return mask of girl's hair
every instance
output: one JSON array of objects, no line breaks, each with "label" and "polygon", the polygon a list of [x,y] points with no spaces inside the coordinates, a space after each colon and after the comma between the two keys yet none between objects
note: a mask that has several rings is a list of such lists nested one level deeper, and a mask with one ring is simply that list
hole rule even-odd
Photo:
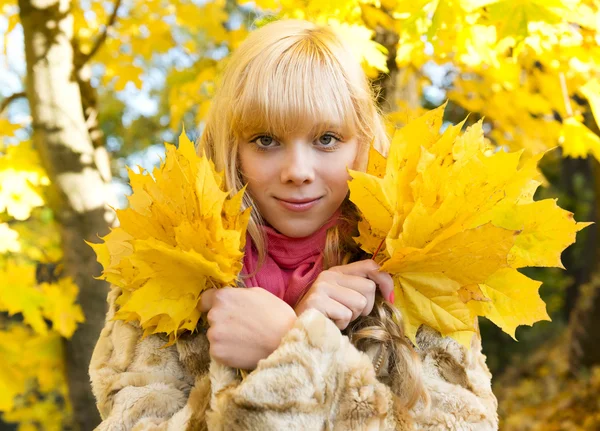
[{"label": "girl's hair", "polygon": [[[251,33],[229,59],[208,113],[198,149],[212,159],[217,170],[225,173],[226,184],[233,195],[243,187],[243,180],[238,167],[238,148],[241,137],[249,130],[284,135],[305,124],[337,124],[357,136],[359,147],[355,169],[365,171],[370,144],[385,154],[389,145],[389,139],[381,113],[376,104],[374,91],[360,64],[349,46],[329,28],[300,20],[283,20],[273,22]],[[419,398],[427,402],[428,397],[420,377],[420,362],[410,343],[404,337],[402,317],[399,311],[377,294],[374,309],[370,316],[357,319],[346,331],[350,339],[363,351],[377,346],[381,354],[388,357],[390,378],[397,374],[402,375],[402,387],[393,388],[397,401],[411,407]],[[354,206],[347,198],[343,204],[342,219],[339,225],[328,230],[324,260],[324,268],[346,263],[360,256],[361,252],[348,233],[355,230],[360,216]],[[248,231],[258,252],[260,266],[266,255],[266,239],[259,228],[263,221],[250,195],[246,192],[243,205],[252,208]],[[315,130],[320,134],[327,130]]]}]

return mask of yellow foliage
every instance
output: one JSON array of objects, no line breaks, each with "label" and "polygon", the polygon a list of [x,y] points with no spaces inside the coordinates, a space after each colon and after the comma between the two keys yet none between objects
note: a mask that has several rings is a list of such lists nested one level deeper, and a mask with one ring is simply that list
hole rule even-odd
[{"label": "yellow foliage", "polygon": [[597,79],[593,79],[588,82],[583,86],[579,89],[582,93],[587,98],[592,110],[593,115],[596,121],[596,123],[600,128],[600,81]]},{"label": "yellow foliage", "polygon": [[560,139],[563,149],[563,154],[565,157],[569,156],[574,158],[581,157],[585,157],[590,153],[598,160],[600,160],[600,137],[594,133],[577,119],[570,117],[563,121]]},{"label": "yellow foliage", "polygon": [[[596,118],[599,114],[594,109],[595,92],[594,82],[600,62],[600,49],[598,45],[598,17],[600,13],[600,3],[596,1],[567,0],[547,1],[462,0],[440,1],[423,0],[416,2],[402,1],[390,2],[394,22],[393,27],[399,35],[396,60],[400,67],[419,69],[429,60],[441,64],[450,60],[457,74],[448,93],[448,98],[468,111],[479,113],[492,128],[489,136],[495,144],[513,149],[525,148],[531,154],[537,154],[564,142],[567,154],[587,155],[587,148],[595,145],[595,139],[581,128],[575,129],[562,121],[570,117],[578,118],[580,106],[569,99],[570,95],[579,92],[587,97]],[[576,142],[570,143],[565,137],[573,138]]]},{"label": "yellow foliage", "polygon": [[52,321],[52,329],[64,337],[70,338],[76,330],[78,323],[82,323],[85,321],[82,310],[76,302],[78,291],[78,287],[71,278],[64,277],[60,279],[55,283],[42,283],[40,286],[44,299],[42,307],[42,311],[45,317]]},{"label": "yellow foliage", "polygon": [[15,231],[11,229],[7,223],[0,223],[0,253],[13,252],[17,252],[21,250],[21,246],[18,240],[19,234]]},{"label": "yellow foliage", "polygon": [[30,216],[27,220],[11,223],[11,229],[18,234],[19,251],[18,255],[30,262],[37,262],[46,263],[57,262],[62,259],[62,250],[60,244],[60,231],[57,225],[51,218],[51,210],[47,207],[35,208]]},{"label": "yellow foliage", "polygon": [[205,157],[198,157],[192,144],[183,131],[179,139],[179,148],[168,145],[164,163],[153,172],[153,176],[130,172],[130,181],[133,191],[129,198],[130,208],[116,211],[121,225],[102,238],[105,243],[88,245],[93,247],[104,270],[101,278],[124,290],[118,301],[120,309],[114,318],[140,322],[145,334],[164,333],[169,336],[169,343],[173,343],[182,332],[195,330],[200,316],[198,309],[200,294],[207,288],[233,286],[242,267],[243,250],[250,209],[240,212],[244,189],[228,200],[228,192],[223,190],[223,176],[215,172],[213,164]]},{"label": "yellow foliage", "polygon": [[83,9],[81,3],[76,1],[72,3],[72,7],[71,11],[73,16],[74,24],[74,31],[77,38],[81,51],[86,54],[90,52],[97,36],[108,19],[106,11],[101,1],[93,0],[88,3],[89,8]]},{"label": "yellow foliage", "polygon": [[597,400],[600,389],[600,367],[596,366],[588,370],[583,370],[575,375],[570,372],[568,355],[569,349],[566,333],[561,335],[508,368],[494,384],[494,391],[499,401],[498,410],[501,421],[500,429],[504,431],[594,431],[600,429],[600,405]]},{"label": "yellow foliage", "polygon": [[179,2],[175,3],[177,21],[181,26],[191,22],[199,29],[205,32],[209,39],[218,44],[227,40],[228,36],[225,24],[229,18],[225,6],[225,0],[214,0],[209,2],[205,2],[203,6],[199,7],[198,4],[192,2],[188,3]]},{"label": "yellow foliage", "polygon": [[48,332],[46,324],[43,319],[41,310],[44,298],[41,292],[36,288],[35,273],[34,267],[30,265],[17,265],[9,261],[0,273],[0,309],[6,311],[11,315],[18,313],[22,314],[25,322],[33,328],[38,334],[47,334]]},{"label": "yellow foliage", "polygon": [[[62,255],[59,244],[59,231],[52,223],[51,211],[44,206],[43,191],[49,180],[31,143],[27,141],[13,145],[6,142],[4,138],[17,137],[14,132],[24,125],[12,124],[2,119],[0,123],[3,144],[0,148],[0,213],[8,213],[2,219],[9,219],[10,223],[0,223],[0,312],[8,313],[9,318],[0,323],[0,409],[3,422],[18,423],[20,430],[39,429],[59,431],[68,427],[71,414],[68,400],[64,366],[63,337],[71,337],[79,323],[84,321],[82,310],[76,303],[78,288],[70,278],[62,278],[56,283],[37,284],[35,262],[42,264],[59,260]],[[22,324],[11,323],[14,314],[22,315]],[[10,326],[4,327],[6,320]]]},{"label": "yellow foliage", "polygon": [[374,32],[363,25],[342,23],[332,20],[329,23],[337,32],[352,48],[364,65],[367,75],[373,78],[382,72],[386,73],[389,72],[388,68],[386,64],[387,60],[387,49],[380,44],[371,39]]},{"label": "yellow foliage", "polygon": [[8,1],[4,0],[0,6],[0,11],[7,21],[8,25],[4,34],[3,41],[3,55],[6,56],[7,55],[8,39],[9,35],[16,27],[19,22],[19,17],[17,3],[16,1]]},{"label": "yellow foliage", "polygon": [[0,136],[3,140],[4,139],[8,137],[14,137],[15,135],[15,131],[16,131],[23,127],[19,124],[15,124],[4,118],[0,118]]},{"label": "yellow foliage", "polygon": [[[59,334],[51,332],[45,335],[36,334],[24,325],[13,324],[9,327],[0,329],[0,355],[2,362],[0,369],[0,412],[3,412],[3,420],[7,422],[19,422],[21,429],[31,429],[62,430],[70,413],[70,406],[68,402],[66,378],[63,360],[64,356],[62,340]],[[60,398],[66,402],[66,406],[61,407],[55,398]]]},{"label": "yellow foliage", "polygon": [[[374,41],[376,32],[399,36],[395,47],[398,68],[417,74],[427,62],[452,63],[458,74],[447,97],[467,110],[481,114],[493,128],[489,136],[496,144],[514,149],[524,148],[533,154],[555,147],[562,135],[568,154],[579,154],[576,148],[591,137],[577,134],[575,143],[569,144],[564,136],[572,136],[569,125],[562,126],[562,120],[580,113],[569,114],[565,97],[577,93],[585,94],[586,84],[594,79],[600,63],[598,40],[600,5],[597,1],[571,0],[456,0],[382,1],[368,0],[304,1],[259,0],[254,5],[274,15],[254,22],[267,22],[274,18],[303,18],[338,28],[364,62],[365,71],[372,78],[387,70],[388,53],[385,48]],[[154,55],[168,53],[172,48],[181,47],[196,64],[211,58],[214,48],[231,53],[250,30],[243,22],[238,29],[230,30],[232,8],[223,0],[216,0],[198,4],[176,1],[165,5],[161,0],[149,0],[135,3],[117,18],[100,50],[91,60],[103,65],[102,84],[112,84],[117,91],[124,90],[128,81],[140,89]],[[201,80],[184,80],[168,84],[172,128],[178,127],[184,114],[198,106],[196,121],[202,121],[210,103],[210,97],[197,90],[214,87],[215,77],[205,77]],[[82,51],[89,52],[112,12],[112,6],[97,0],[74,4],[75,32]],[[4,9],[8,19],[7,36],[19,21],[15,1],[6,1]],[[566,75],[566,89],[560,88],[559,77],[562,72]],[[400,108],[401,99],[388,101]],[[424,83],[418,83],[417,93],[421,93]],[[394,93],[393,98],[402,99],[403,95]],[[592,110],[597,103],[590,99]]]},{"label": "yellow foliage", "polygon": [[215,89],[214,84],[217,73],[217,63],[213,60],[205,60],[197,64],[198,72],[191,74],[186,73],[181,76],[175,73],[170,81],[174,84],[169,91],[169,98],[171,105],[171,113],[170,124],[171,128],[176,129],[181,123],[184,115],[194,104],[198,106],[196,119],[198,123],[204,119],[207,113]]},{"label": "yellow foliage", "polygon": [[44,203],[40,187],[48,185],[49,180],[40,163],[37,153],[32,147],[30,142],[21,142],[20,144],[8,146],[1,150],[5,153],[0,156],[0,213],[5,211],[11,216],[18,220],[24,220],[29,218],[32,209],[43,205]]},{"label": "yellow foliage", "polygon": [[[550,23],[558,23],[561,19],[561,15],[569,11],[570,9],[578,0],[522,0],[518,1],[508,0],[495,0],[493,1],[486,1],[486,10],[490,21],[496,25],[497,29],[498,39],[511,38],[518,44],[528,36],[528,23],[539,21]],[[483,5],[479,3],[479,8]],[[508,16],[512,18],[507,19]]]},{"label": "yellow foliage", "polygon": [[77,325],[85,320],[80,306],[76,303],[78,288],[71,278],[66,277],[53,284],[45,283],[37,286],[35,278],[35,267],[31,265],[17,265],[9,260],[4,267],[0,269],[0,311],[6,311],[11,315],[19,313],[23,315],[24,322],[31,326],[36,332],[43,335],[48,334],[48,328],[44,318],[52,321],[52,329],[61,335],[67,338],[71,337]]},{"label": "yellow foliage", "polygon": [[538,293],[539,283],[520,274],[516,269],[527,266],[561,266],[560,253],[575,240],[575,233],[590,223],[575,223],[570,213],[558,207],[554,200],[533,201],[533,194],[541,182],[536,163],[542,155],[521,161],[521,152],[492,151],[484,137],[480,121],[461,134],[462,124],[448,127],[443,134],[439,134],[445,104],[410,123],[395,133],[384,170],[382,157],[372,153],[367,173],[351,171],[350,198],[358,207],[363,217],[356,240],[367,253],[379,253],[375,257],[382,265],[382,270],[393,274],[396,288],[396,303],[403,312],[406,333],[413,341],[420,324],[426,324],[468,346],[475,327],[476,315],[486,316],[514,338],[516,326],[549,319]]},{"label": "yellow foliage", "polygon": [[142,87],[142,79],[143,68],[134,64],[133,63],[133,59],[122,58],[120,64],[108,65],[107,64],[105,72],[102,77],[103,85],[107,86],[114,81],[114,88],[116,91],[120,91],[124,90],[127,83],[132,82],[136,88],[141,89]]}]

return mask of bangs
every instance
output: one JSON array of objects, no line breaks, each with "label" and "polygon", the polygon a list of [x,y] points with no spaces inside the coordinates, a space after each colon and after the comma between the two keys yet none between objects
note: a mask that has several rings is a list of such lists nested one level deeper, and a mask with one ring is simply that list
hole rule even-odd
[{"label": "bangs", "polygon": [[[232,128],[237,137],[241,137],[244,133],[266,132],[275,136],[284,136],[304,128],[309,128],[318,136],[333,127],[343,134],[356,134],[358,118],[346,77],[341,73],[342,69],[325,46],[317,46],[318,42],[307,36],[295,41],[292,46],[275,46],[263,55],[256,57],[247,67],[240,82],[239,91],[233,101],[232,118]],[[280,45],[290,42],[284,39]]]}]

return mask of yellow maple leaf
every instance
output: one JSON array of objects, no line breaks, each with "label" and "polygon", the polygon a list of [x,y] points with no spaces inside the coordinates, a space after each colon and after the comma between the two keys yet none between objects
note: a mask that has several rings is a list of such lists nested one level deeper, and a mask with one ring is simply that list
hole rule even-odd
[{"label": "yellow maple leaf", "polygon": [[52,328],[62,336],[68,338],[72,336],[76,329],[78,324],[85,321],[82,309],[79,304],[76,303],[77,295],[79,291],[78,287],[70,277],[65,277],[60,279],[55,283],[42,283],[40,287],[45,299],[42,305],[44,317],[52,321]]},{"label": "yellow maple leaf", "polygon": [[364,64],[367,75],[371,77],[375,77],[381,72],[388,73],[388,68],[386,63],[387,59],[387,49],[382,45],[372,40],[373,31],[365,26],[357,24],[349,24],[344,22],[340,22],[334,19],[330,19],[328,23],[339,35],[339,36],[349,44]]},{"label": "yellow maple leaf", "polygon": [[479,285],[481,291],[490,301],[471,301],[467,303],[468,308],[476,314],[486,317],[515,339],[515,330],[520,325],[531,325],[540,320],[551,320],[546,311],[546,305],[540,297],[538,291],[542,283],[529,278],[512,268],[505,268],[490,276],[485,284]]},{"label": "yellow maple leaf", "polygon": [[114,318],[139,322],[145,334],[167,333],[171,345],[183,331],[194,331],[201,315],[198,309],[200,294],[207,288],[232,286],[242,267],[242,259],[250,208],[240,211],[244,189],[228,200],[229,193],[223,190],[223,175],[216,173],[214,166],[207,158],[197,156],[193,143],[185,136],[185,129],[181,134],[178,147],[167,144],[165,161],[149,175],[130,171],[130,181],[133,191],[129,198],[130,208],[116,211],[121,225],[102,238],[104,243],[91,245],[104,269],[101,277],[124,291],[116,303],[121,306]]},{"label": "yellow maple leaf", "polygon": [[562,122],[561,133],[559,141],[562,145],[564,157],[585,158],[590,153],[598,160],[600,160],[600,137],[574,117],[569,117]]},{"label": "yellow maple leaf", "polygon": [[0,223],[0,253],[13,252],[19,252],[21,249],[21,245],[18,239],[19,235],[17,231],[12,230],[7,223]]},{"label": "yellow maple leaf", "polygon": [[537,165],[543,154],[521,161],[522,152],[494,151],[484,136],[481,121],[461,132],[464,122],[440,132],[445,104],[411,122],[394,134],[387,161],[372,153],[367,173],[351,171],[350,197],[362,214],[356,241],[382,265],[381,269],[394,277],[396,304],[403,312],[406,335],[414,341],[419,326],[425,324],[467,346],[476,330],[476,316],[486,316],[514,338],[516,326],[549,319],[538,293],[540,283],[524,276],[516,269],[527,266],[561,266],[560,253],[575,240],[575,234],[590,223],[576,223],[570,213],[558,207],[555,200],[533,201],[533,194],[542,181]]},{"label": "yellow maple leaf", "polygon": [[[528,24],[535,22],[544,22],[552,24],[560,22],[562,14],[569,12],[569,9],[575,5],[576,0],[522,0],[518,1],[504,0],[467,0],[468,5],[467,9],[471,9],[475,6],[480,7],[485,6],[488,18],[491,22],[496,24],[498,37],[498,40],[508,37],[514,39],[517,45],[529,35]],[[505,19],[508,15],[511,19]]]},{"label": "yellow maple leaf", "polygon": [[597,79],[593,79],[580,88],[581,93],[587,98],[597,125],[600,125],[600,81]]},{"label": "yellow maple leaf", "polygon": [[4,118],[0,118],[0,133],[2,137],[2,139],[5,139],[9,137],[13,137],[15,136],[15,132],[23,127],[19,124],[15,124]]},{"label": "yellow maple leaf", "polygon": [[0,311],[6,311],[11,315],[19,313],[23,315],[23,321],[30,326],[37,333],[41,335],[47,335],[50,331],[44,318],[52,322],[52,329],[62,337],[70,338],[76,329],[78,323],[85,321],[81,308],[76,302],[78,291],[78,287],[70,277],[61,278],[55,283],[47,283],[37,284],[35,266],[30,264],[16,264],[10,259],[0,271]]},{"label": "yellow maple leaf", "polygon": [[19,394],[24,392],[28,376],[25,367],[16,365],[21,358],[24,336],[28,334],[24,326],[12,326],[17,328],[17,331],[8,331],[4,330],[0,331],[0,353],[3,359],[3,365],[0,369],[0,411],[8,411],[12,409],[14,405],[14,398]]},{"label": "yellow maple leaf", "polygon": [[[40,423],[42,429],[55,430],[66,419],[70,406],[57,404],[56,397],[67,397],[67,389],[64,359],[63,339],[56,332],[52,331],[45,335],[37,334],[25,325],[14,322],[0,329],[0,355],[2,362],[0,369],[0,411],[5,421],[26,423],[32,420]],[[44,410],[39,408],[40,403],[49,403],[48,407],[52,406],[55,414],[48,416]]]},{"label": "yellow maple leaf", "polygon": [[40,160],[37,153],[28,140],[15,145],[8,146],[0,159],[0,213],[5,211],[11,216],[18,220],[27,220],[31,215],[32,209],[44,205],[42,189],[49,184],[49,179],[41,166]]},{"label": "yellow maple leaf", "polygon": [[38,334],[48,334],[48,329],[42,314],[42,307],[45,299],[43,294],[40,290],[36,288],[35,269],[34,265],[17,265],[12,261],[8,261],[5,266],[0,272],[0,310],[6,311],[11,315],[19,313],[23,315],[24,322],[31,326]]}]

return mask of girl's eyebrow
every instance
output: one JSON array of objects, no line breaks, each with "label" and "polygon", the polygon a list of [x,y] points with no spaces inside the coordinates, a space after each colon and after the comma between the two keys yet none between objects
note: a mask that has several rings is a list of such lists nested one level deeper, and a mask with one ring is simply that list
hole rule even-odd
[{"label": "girl's eyebrow", "polygon": [[334,129],[338,130],[342,128],[340,124],[336,123],[324,122],[320,123],[318,123],[314,125],[312,130]]},{"label": "girl's eyebrow", "polygon": [[[341,130],[342,126],[337,123],[324,122],[320,122],[313,125],[309,131],[310,132],[314,132],[318,130],[333,129],[337,130]],[[250,136],[255,134],[264,133],[268,133],[275,134],[275,132],[267,132],[267,127],[253,127],[247,135]]]}]

